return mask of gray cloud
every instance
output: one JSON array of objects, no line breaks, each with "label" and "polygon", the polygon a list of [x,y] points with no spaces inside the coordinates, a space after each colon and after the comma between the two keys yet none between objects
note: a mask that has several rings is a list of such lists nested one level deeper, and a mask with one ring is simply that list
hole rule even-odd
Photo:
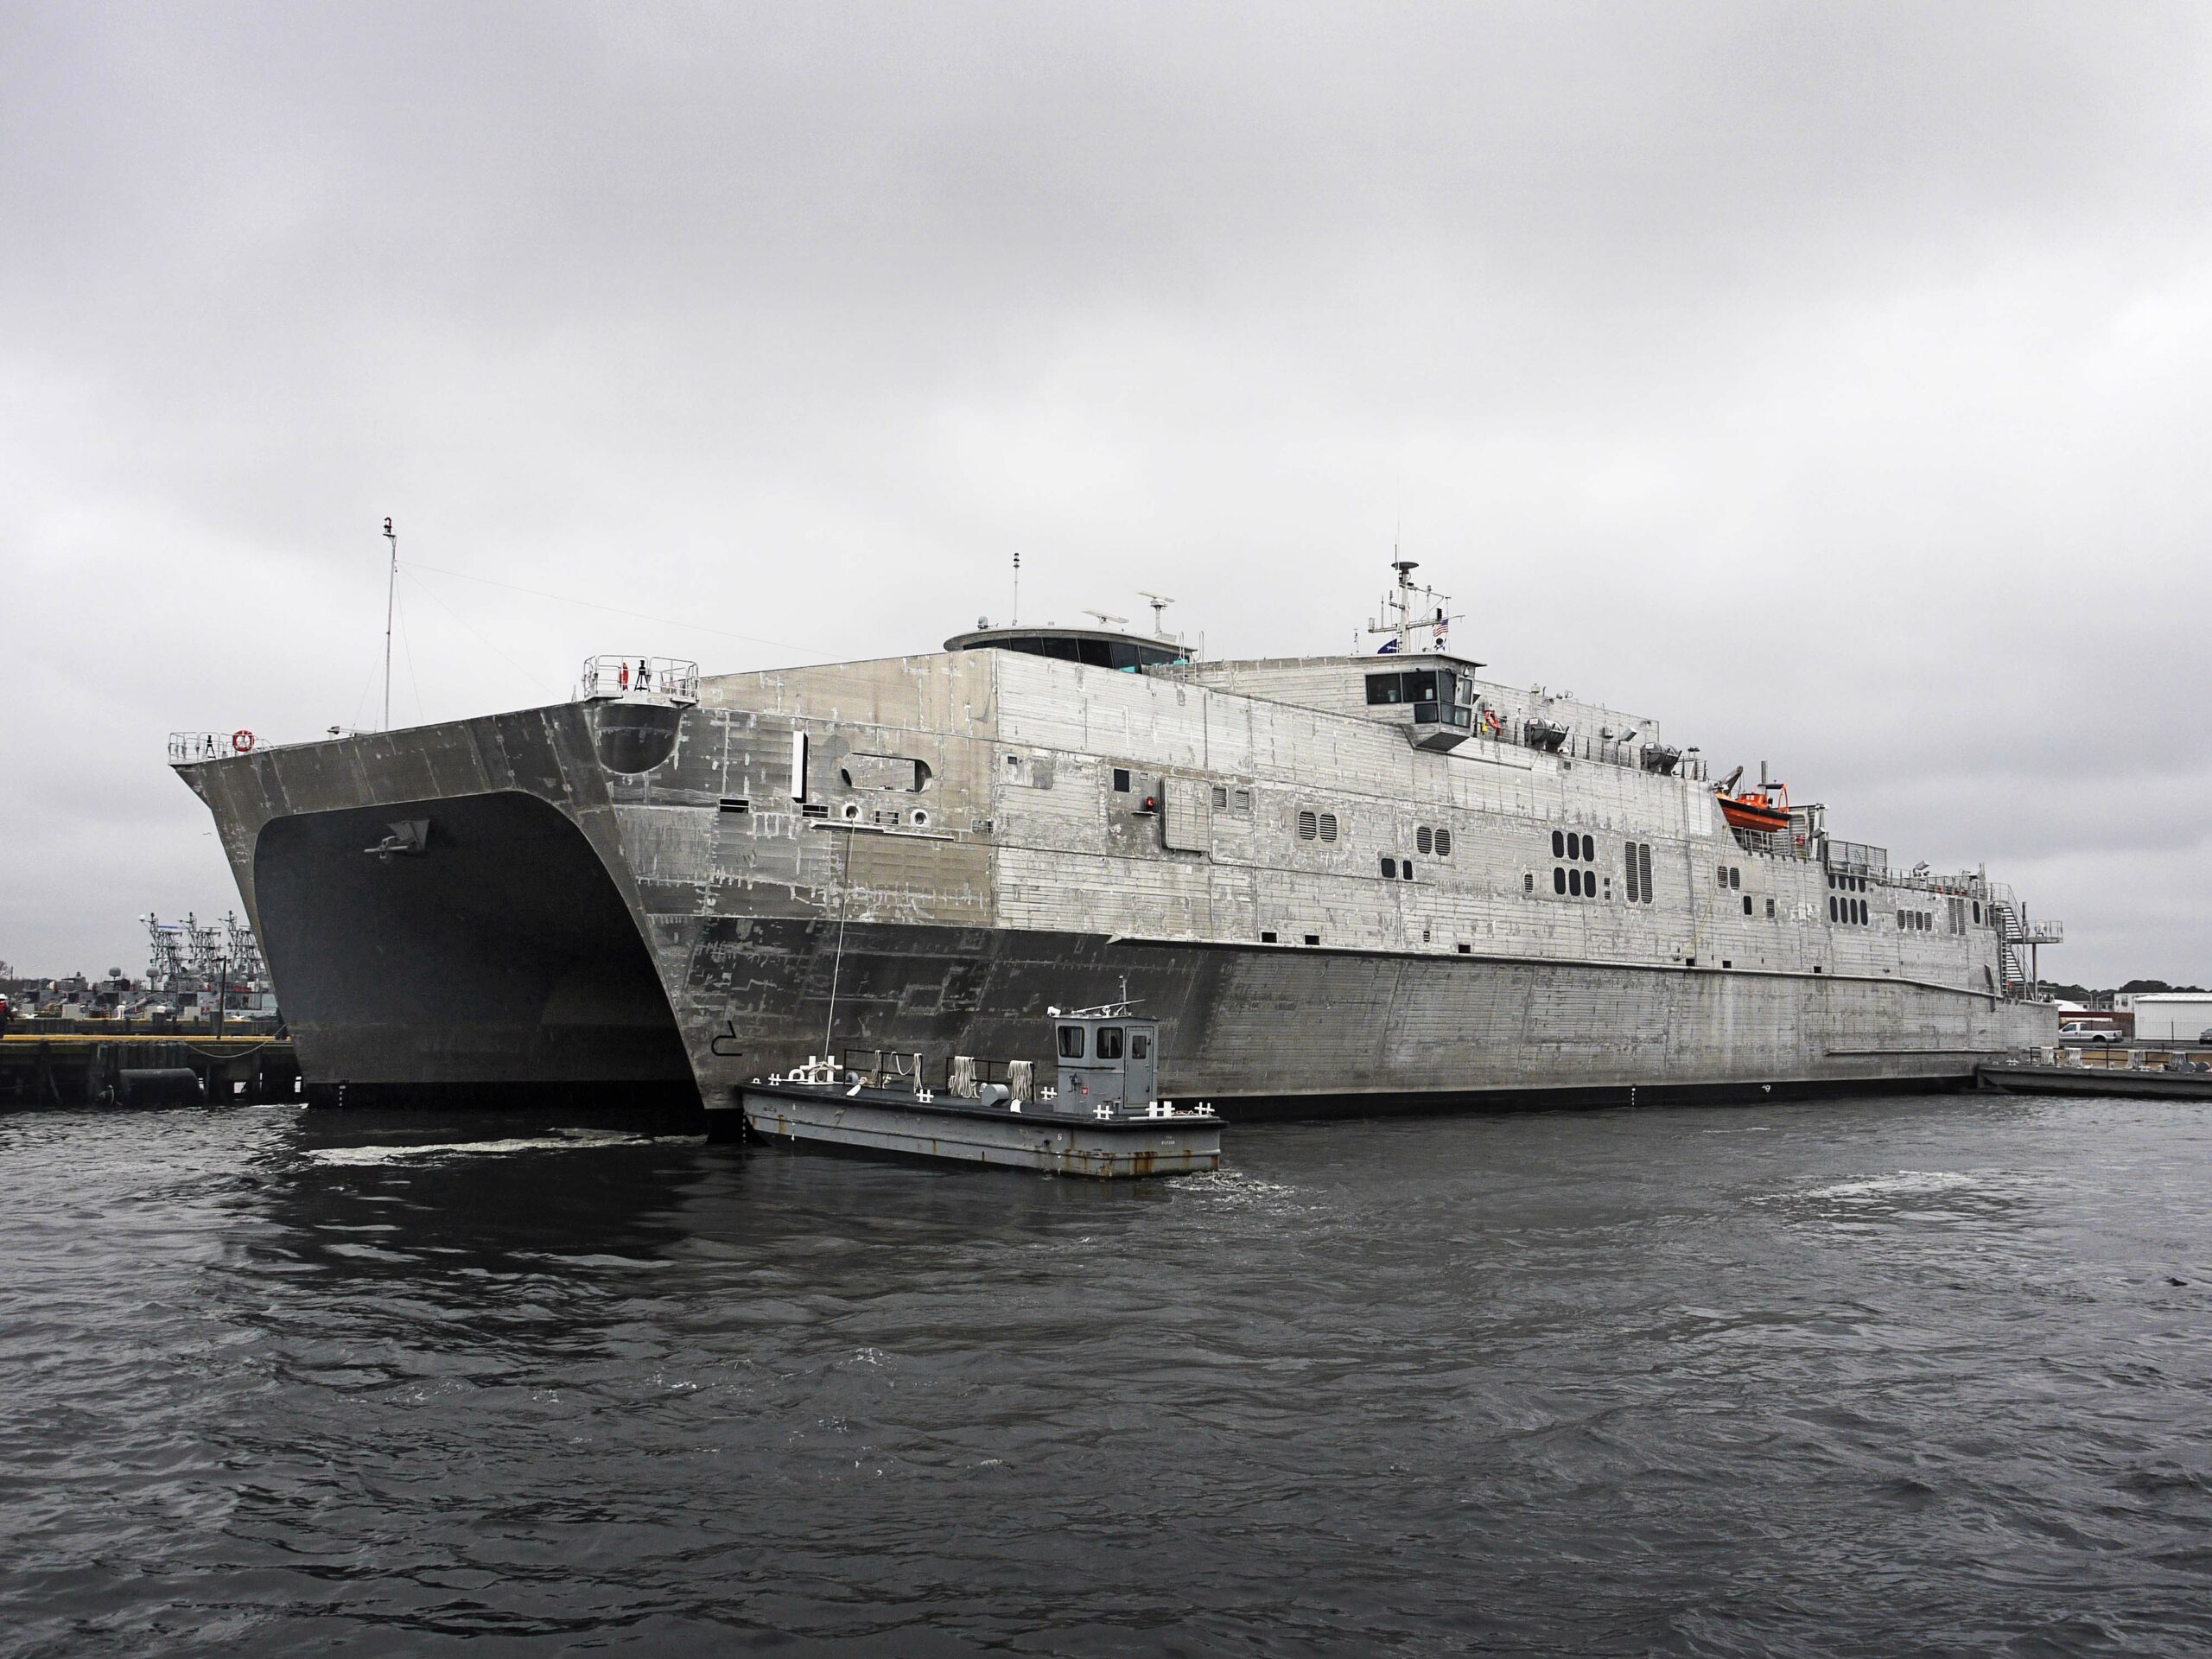
[{"label": "gray cloud", "polygon": [[[2194,7],[1399,8],[78,7],[22,5],[0,15],[1,640],[17,671],[1,812],[0,954],[48,971],[130,958],[133,913],[231,901],[201,812],[160,763],[171,725],[302,735],[373,709],[381,645],[381,516],[399,518],[410,561],[396,713],[432,718],[557,696],[587,650],[675,649],[716,667],[920,649],[1005,602],[1007,554],[1023,549],[1030,609],[1129,611],[1162,584],[1217,652],[1335,648],[1370,605],[1393,531],[1471,613],[1460,633],[1508,680],[1567,686],[1651,714],[1723,762],[1767,758],[1847,834],[1943,864],[1987,862],[2074,934],[2045,965],[2068,976],[2212,976],[2202,654],[2212,320],[2207,21]],[[653,625],[492,582],[671,619]]]}]

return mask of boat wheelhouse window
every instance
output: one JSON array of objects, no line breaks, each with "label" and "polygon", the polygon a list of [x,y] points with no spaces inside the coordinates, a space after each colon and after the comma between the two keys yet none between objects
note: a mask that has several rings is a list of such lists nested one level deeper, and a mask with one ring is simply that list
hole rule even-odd
[{"label": "boat wheelhouse window", "polygon": [[1325,842],[1334,842],[1338,838],[1338,820],[1334,814],[1323,812],[1319,815],[1318,826],[1319,839]]},{"label": "boat wheelhouse window", "polygon": [[1061,1025],[1058,1030],[1058,1046],[1060,1058],[1077,1059],[1084,1058],[1085,1050],[1084,1028],[1077,1025]]},{"label": "boat wheelhouse window", "polygon": [[1555,867],[1554,874],[1554,890],[1556,893],[1563,895],[1567,893],[1567,873],[1564,868]]},{"label": "boat wheelhouse window", "polygon": [[1397,873],[1397,861],[1393,857],[1385,855],[1380,861],[1381,874],[1387,879],[1395,879]]},{"label": "boat wheelhouse window", "polygon": [[1423,825],[1417,828],[1416,836],[1416,849],[1420,855],[1431,855],[1433,849],[1433,833],[1430,827]]},{"label": "boat wheelhouse window", "polygon": [[1433,849],[1435,855],[1440,857],[1450,857],[1452,849],[1452,837],[1450,830],[1440,827],[1435,830]]},{"label": "boat wheelhouse window", "polygon": [[1403,701],[1401,688],[1400,676],[1395,672],[1367,675],[1366,696],[1368,705],[1374,706],[1396,704]]},{"label": "boat wheelhouse window", "polygon": [[1566,846],[1565,836],[1561,831],[1554,830],[1551,837],[1553,855],[1556,858],[1566,856]]},{"label": "boat wheelhouse window", "polygon": [[1112,787],[1116,792],[1129,792],[1131,785],[1129,770],[1123,768],[1115,768],[1113,773]]},{"label": "boat wheelhouse window", "polygon": [[1149,1042],[1147,1034],[1138,1033],[1132,1033],[1129,1039],[1129,1054],[1132,1058],[1141,1060],[1147,1058],[1149,1052]]},{"label": "boat wheelhouse window", "polygon": [[1318,816],[1311,810],[1301,809],[1297,812],[1296,832],[1299,838],[1304,840],[1313,840],[1318,833]]},{"label": "boat wheelhouse window", "polygon": [[1123,1028],[1113,1027],[1105,1027],[1098,1029],[1096,1037],[1095,1049],[1096,1058],[1102,1059],[1121,1058],[1123,1053]]}]

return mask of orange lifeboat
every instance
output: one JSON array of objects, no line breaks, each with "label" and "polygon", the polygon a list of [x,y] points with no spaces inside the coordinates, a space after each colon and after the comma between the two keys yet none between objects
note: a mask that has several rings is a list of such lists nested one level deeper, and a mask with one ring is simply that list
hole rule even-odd
[{"label": "orange lifeboat", "polygon": [[1716,794],[1725,820],[1733,828],[1762,833],[1784,833],[1792,826],[1785,788],[1776,785],[1774,793],[1765,790],[1746,791],[1739,794],[1731,794],[1725,787]]}]

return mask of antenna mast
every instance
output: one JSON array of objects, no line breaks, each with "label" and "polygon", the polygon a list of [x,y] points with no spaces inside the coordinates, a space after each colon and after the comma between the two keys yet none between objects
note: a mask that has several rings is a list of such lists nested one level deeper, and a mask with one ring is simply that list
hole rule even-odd
[{"label": "antenna mast", "polygon": [[1019,612],[1019,590],[1020,559],[1018,550],[1013,553],[1013,605],[1010,626],[1018,626]]},{"label": "antenna mast", "polygon": [[397,542],[392,519],[388,516],[384,519],[382,533],[390,544],[391,556],[387,595],[387,619],[385,656],[385,683],[383,730],[389,731],[391,725],[391,661],[394,602],[396,593],[397,563]]},{"label": "antenna mast", "polygon": [[[1447,613],[1448,599],[1427,586],[1416,587],[1411,575],[1419,563],[1395,557],[1391,567],[1396,574],[1396,591],[1383,597],[1380,616],[1368,624],[1369,635],[1391,635],[1391,641],[1381,649],[1384,654],[1408,654],[1413,650],[1413,634],[1422,630],[1429,631],[1428,652],[1445,651],[1449,622],[1456,618]],[[1433,613],[1425,621],[1416,615],[1415,595],[1421,597],[1421,610]],[[1355,632],[1355,650],[1359,638]]]}]

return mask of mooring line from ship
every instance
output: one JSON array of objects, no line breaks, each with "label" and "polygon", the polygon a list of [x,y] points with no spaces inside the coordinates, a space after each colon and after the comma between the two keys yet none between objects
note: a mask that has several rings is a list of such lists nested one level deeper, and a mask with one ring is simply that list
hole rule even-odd
[{"label": "mooring line from ship", "polygon": [[842,866],[839,880],[840,892],[838,925],[833,963],[833,976],[825,1024],[823,1049],[825,1063],[831,1059],[830,1045],[842,964],[842,953],[849,890],[849,853],[853,840],[852,831],[849,829],[843,832]]}]

